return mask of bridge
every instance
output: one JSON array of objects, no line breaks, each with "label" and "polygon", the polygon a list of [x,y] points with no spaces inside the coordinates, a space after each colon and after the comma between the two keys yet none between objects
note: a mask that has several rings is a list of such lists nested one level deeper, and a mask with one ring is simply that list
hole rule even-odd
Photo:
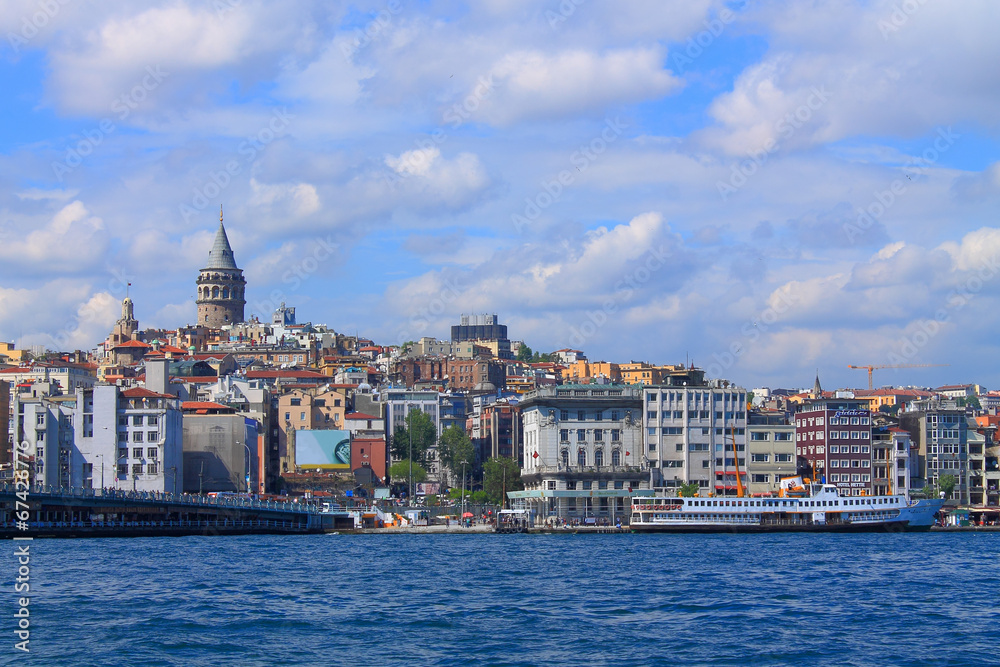
[{"label": "bridge", "polygon": [[319,505],[308,500],[300,502],[264,500],[243,496],[209,498],[197,495],[126,491],[115,489],[73,489],[33,486],[26,490],[11,483],[0,484],[0,539],[19,537],[106,537],[318,533],[354,529],[354,517],[346,511],[327,511]]}]

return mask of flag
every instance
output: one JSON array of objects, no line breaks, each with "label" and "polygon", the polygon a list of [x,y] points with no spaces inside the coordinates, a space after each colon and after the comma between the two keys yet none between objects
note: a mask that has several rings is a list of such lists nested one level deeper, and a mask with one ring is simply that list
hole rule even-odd
[{"label": "flag", "polygon": [[630,452],[628,451],[626,451],[626,456],[630,456]]},{"label": "flag", "polygon": [[538,452],[536,451],[532,454],[533,458],[538,458],[539,456]]}]

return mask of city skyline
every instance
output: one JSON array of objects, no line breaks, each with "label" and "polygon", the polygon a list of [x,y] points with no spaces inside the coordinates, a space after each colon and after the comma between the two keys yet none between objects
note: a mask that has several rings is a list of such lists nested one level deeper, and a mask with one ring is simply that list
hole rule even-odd
[{"label": "city skyline", "polygon": [[174,328],[196,321],[195,280],[211,249],[221,204],[233,251],[246,276],[246,315],[266,318],[284,300],[300,317],[389,345],[425,336],[445,338],[462,313],[497,312],[513,338],[541,352],[570,347],[607,361],[690,362],[744,386],[809,387],[818,368],[824,387],[867,387],[867,377],[847,364],[949,364],[877,374],[875,385],[981,383],[991,388],[997,347],[985,323],[997,308],[1000,238],[993,211],[1000,195],[994,62],[999,54],[991,34],[1000,10],[986,1],[955,8],[937,3],[719,3],[488,2],[476,5],[300,2],[285,6],[225,0],[208,8],[192,3],[6,3],[0,10],[6,126],[0,129],[0,256],[7,268],[0,289],[0,339],[61,349],[92,349],[115,325],[129,281],[140,326]]}]

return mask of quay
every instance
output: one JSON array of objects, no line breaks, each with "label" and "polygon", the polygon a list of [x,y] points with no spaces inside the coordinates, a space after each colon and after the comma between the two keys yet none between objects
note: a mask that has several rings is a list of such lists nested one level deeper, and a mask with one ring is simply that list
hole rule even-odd
[{"label": "quay", "polygon": [[27,492],[26,502],[19,498],[13,484],[2,484],[0,488],[0,539],[19,537],[106,537],[322,533],[354,528],[354,519],[348,511],[325,511],[315,503],[272,501],[239,496],[209,498],[195,495],[92,489],[56,489],[49,487],[34,487]]}]

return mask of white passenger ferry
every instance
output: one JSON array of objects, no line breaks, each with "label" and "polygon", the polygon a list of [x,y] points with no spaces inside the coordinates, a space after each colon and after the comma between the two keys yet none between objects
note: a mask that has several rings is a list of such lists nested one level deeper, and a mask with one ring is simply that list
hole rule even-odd
[{"label": "white passenger ferry", "polygon": [[841,496],[834,485],[804,483],[800,477],[781,480],[787,491],[779,497],[757,498],[725,497],[636,497],[632,498],[631,531],[636,532],[776,532],[799,531],[832,532],[926,530],[933,525],[936,514],[944,504],[944,500],[909,500],[905,495]]}]

